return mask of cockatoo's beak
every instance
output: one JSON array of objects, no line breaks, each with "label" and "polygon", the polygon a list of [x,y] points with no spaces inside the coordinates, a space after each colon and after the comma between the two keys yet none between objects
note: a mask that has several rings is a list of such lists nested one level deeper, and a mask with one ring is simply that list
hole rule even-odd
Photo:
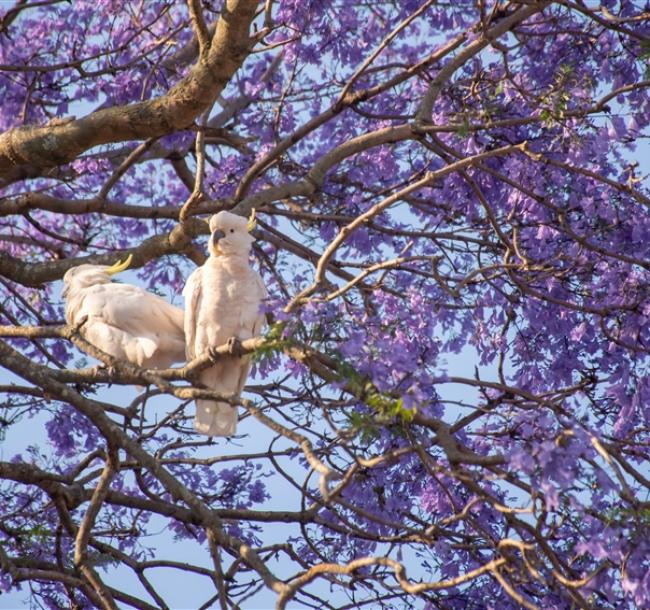
[{"label": "cockatoo's beak", "polygon": [[247,231],[250,232],[254,230],[256,226],[256,222],[255,215],[256,217],[256,212],[255,208],[252,208],[250,216],[248,220],[247,227]]},{"label": "cockatoo's beak", "polygon": [[105,272],[110,275],[113,275],[122,272],[128,268],[132,261],[133,256],[131,253],[124,262],[118,262],[111,266],[105,269]]},{"label": "cockatoo's beak", "polygon": [[61,293],[62,298],[66,298],[70,288],[68,285],[65,285]]},{"label": "cockatoo's beak", "polygon": [[216,255],[221,255],[222,252],[219,246],[219,240],[225,237],[225,232],[219,229],[215,229],[212,233],[211,240],[211,251]]}]

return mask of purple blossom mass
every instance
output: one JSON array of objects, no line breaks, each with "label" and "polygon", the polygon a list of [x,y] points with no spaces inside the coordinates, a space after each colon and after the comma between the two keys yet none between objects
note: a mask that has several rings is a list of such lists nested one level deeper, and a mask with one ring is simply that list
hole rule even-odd
[{"label": "purple blossom mass", "polygon": [[[45,608],[343,608],[629,610],[650,606],[650,2],[641,1],[409,1],[237,0],[31,0],[0,3],[0,597]],[[109,355],[84,337],[83,325],[67,324],[61,278],[81,263],[110,266],[130,256],[131,270],[122,277],[181,307],[185,279],[206,260],[209,216],[222,210],[257,219],[252,261],[268,289],[265,334],[242,342],[254,370],[241,397],[220,397],[200,384],[198,373],[211,363],[205,355],[169,369],[144,369]],[[237,400],[240,420],[236,437],[211,439],[193,432],[195,398]]]}]

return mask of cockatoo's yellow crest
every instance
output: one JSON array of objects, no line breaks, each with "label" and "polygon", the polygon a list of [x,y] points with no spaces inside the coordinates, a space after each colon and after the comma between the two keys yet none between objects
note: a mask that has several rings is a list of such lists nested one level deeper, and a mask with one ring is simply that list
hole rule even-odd
[{"label": "cockatoo's yellow crest", "polygon": [[113,275],[121,272],[127,269],[131,263],[133,258],[133,254],[129,254],[127,258],[126,258],[124,262],[119,262],[119,261],[105,270],[109,275]]},{"label": "cockatoo's yellow crest", "polygon": [[255,208],[252,208],[250,216],[248,220],[247,227],[247,231],[250,232],[254,230],[256,226],[256,212]]}]

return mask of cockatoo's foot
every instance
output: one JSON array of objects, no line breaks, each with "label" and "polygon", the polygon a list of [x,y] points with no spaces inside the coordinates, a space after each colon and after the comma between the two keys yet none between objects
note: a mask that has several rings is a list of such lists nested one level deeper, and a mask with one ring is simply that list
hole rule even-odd
[{"label": "cockatoo's foot", "polygon": [[100,365],[96,365],[90,369],[93,374],[94,375],[98,375],[96,374],[103,373],[106,369],[106,365],[102,364],[98,364]]},{"label": "cockatoo's foot", "polygon": [[227,344],[228,350],[230,355],[237,357],[241,357],[245,355],[240,339],[234,336],[228,339]]},{"label": "cockatoo's foot", "polygon": [[92,369],[93,374],[105,373],[111,377],[117,373],[117,369],[111,366],[103,363],[92,367],[91,371]]},{"label": "cockatoo's foot", "polygon": [[227,353],[220,352],[217,348],[211,347],[206,350],[211,360],[215,363],[221,360],[226,355],[240,358],[245,355],[240,339],[236,337],[232,337],[226,341]]}]

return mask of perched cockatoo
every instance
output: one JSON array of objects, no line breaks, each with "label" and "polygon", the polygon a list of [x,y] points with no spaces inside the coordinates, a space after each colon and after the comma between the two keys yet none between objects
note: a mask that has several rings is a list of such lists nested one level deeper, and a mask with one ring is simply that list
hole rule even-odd
[{"label": "perched cockatoo", "polygon": [[63,276],[64,286],[62,295],[66,300],[66,320],[69,324],[78,325],[85,321],[81,327],[81,334],[89,342],[108,354],[145,368],[168,368],[172,362],[185,361],[185,343],[183,327],[183,310],[171,305],[162,298],[137,286],[111,282],[111,276],[124,270],[129,266],[133,256],[129,255],[125,262],[108,266],[84,264],[70,269]]},{"label": "perched cockatoo", "polygon": [[[209,243],[209,256],[203,266],[196,269],[188,279],[183,293],[185,298],[185,330],[188,361],[233,339],[240,340],[250,338],[259,334],[265,322],[265,317],[261,310],[261,303],[267,294],[261,276],[249,266],[249,252],[254,239],[250,233],[254,227],[254,210],[249,221],[225,210],[211,216],[209,224],[211,232]],[[221,358],[212,366],[202,371],[199,378],[204,385],[225,397],[238,396],[243,388],[250,368],[250,357],[233,354]],[[238,416],[237,409],[228,403],[201,399],[196,401],[195,429],[199,432],[211,436],[230,436],[235,434]]]}]

